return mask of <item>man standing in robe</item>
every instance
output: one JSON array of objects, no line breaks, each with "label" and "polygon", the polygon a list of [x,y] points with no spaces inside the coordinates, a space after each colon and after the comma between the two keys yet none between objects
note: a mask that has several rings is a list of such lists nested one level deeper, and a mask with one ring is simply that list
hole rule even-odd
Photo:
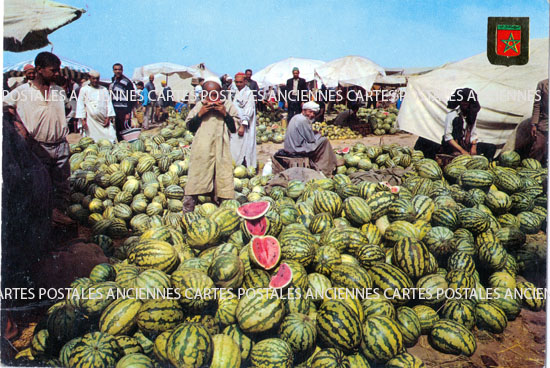
[{"label": "man standing in robe", "polygon": [[203,97],[188,114],[186,121],[187,128],[195,134],[192,144],[189,163],[188,181],[185,187],[184,207],[182,211],[187,212],[193,211],[198,201],[198,195],[210,195],[215,203],[220,199],[234,199],[234,184],[232,158],[230,147],[230,133],[236,133],[240,126],[239,113],[231,101],[221,99],[222,84],[218,77],[208,77],[203,84]]},{"label": "man standing in robe", "polygon": [[293,75],[293,78],[287,80],[286,87],[286,93],[288,114],[287,121],[290,121],[294,115],[299,114],[302,110],[302,104],[306,101],[307,95],[307,84],[304,78],[299,78],[299,69],[295,66],[292,71]]},{"label": "man standing in robe", "polygon": [[330,177],[337,166],[337,158],[331,145],[328,139],[319,135],[312,130],[311,122],[314,120],[316,114],[319,110],[319,105],[314,102],[306,102],[302,108],[302,113],[294,116],[290,121],[285,135],[284,144],[284,150],[288,153],[294,155],[299,155],[310,158],[310,163],[313,169],[323,172],[325,176]]},{"label": "man standing in robe", "polygon": [[125,122],[131,120],[131,113],[135,105],[136,105],[137,97],[134,85],[127,77],[123,75],[123,66],[119,63],[115,63],[113,66],[113,71],[114,75],[112,78],[112,82],[109,87],[111,94],[112,101],[116,116],[115,117],[115,124],[118,142],[123,140],[123,139],[120,133],[125,130]]},{"label": "man standing in robe", "polygon": [[256,168],[257,164],[256,153],[256,114],[254,93],[246,84],[245,74],[238,72],[235,76],[235,84],[238,91],[233,98],[233,102],[240,115],[241,123],[237,133],[231,134],[231,153],[236,165],[243,165]]},{"label": "man standing in robe", "polygon": [[105,139],[111,142],[116,142],[116,134],[114,130],[111,126],[111,118],[115,116],[115,112],[107,89],[99,84],[100,74],[96,71],[89,72],[90,78],[90,84],[82,87],[78,98],[76,112],[76,118],[80,120],[86,136],[93,138],[96,142],[100,139]]}]

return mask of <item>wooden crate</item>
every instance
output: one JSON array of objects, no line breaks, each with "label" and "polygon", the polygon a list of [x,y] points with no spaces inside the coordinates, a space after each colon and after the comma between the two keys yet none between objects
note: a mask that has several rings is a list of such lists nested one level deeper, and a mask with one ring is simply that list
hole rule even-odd
[{"label": "wooden crate", "polygon": [[349,126],[351,130],[360,134],[363,136],[366,136],[372,134],[372,128],[370,124],[368,123],[360,123],[358,124],[352,124]]}]

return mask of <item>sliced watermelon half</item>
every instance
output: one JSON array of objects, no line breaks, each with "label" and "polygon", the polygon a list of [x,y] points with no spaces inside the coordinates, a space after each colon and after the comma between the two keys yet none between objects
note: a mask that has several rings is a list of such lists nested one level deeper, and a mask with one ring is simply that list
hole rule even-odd
[{"label": "sliced watermelon half", "polygon": [[265,270],[270,270],[277,266],[281,256],[281,249],[277,239],[271,236],[259,236],[253,238],[250,243],[249,250],[249,255],[252,262]]},{"label": "sliced watermelon half", "polygon": [[262,236],[266,234],[268,230],[268,222],[266,218],[265,217],[261,217],[261,218],[250,220],[245,220],[245,223],[246,229],[250,235],[251,236]]},{"label": "sliced watermelon half", "polygon": [[350,152],[350,148],[348,147],[346,147],[338,151],[337,152],[337,153],[342,154],[348,154]]},{"label": "sliced watermelon half", "polygon": [[399,194],[400,188],[399,186],[398,186],[391,186],[390,189],[391,193],[397,194],[398,192]]},{"label": "sliced watermelon half", "polygon": [[245,204],[237,209],[237,213],[243,218],[247,220],[252,220],[260,218],[266,214],[270,207],[270,202],[266,201],[258,201],[256,202],[252,202]]},{"label": "sliced watermelon half", "polygon": [[288,286],[291,282],[293,277],[292,270],[286,263],[281,263],[281,264],[276,274],[272,276],[270,283],[269,282],[269,287],[274,288],[284,288]]}]

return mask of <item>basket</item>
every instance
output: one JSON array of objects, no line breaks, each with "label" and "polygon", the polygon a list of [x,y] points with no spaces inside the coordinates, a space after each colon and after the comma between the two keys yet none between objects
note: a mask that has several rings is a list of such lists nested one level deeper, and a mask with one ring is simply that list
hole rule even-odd
[{"label": "basket", "polygon": [[135,141],[140,138],[139,137],[141,132],[141,128],[132,128],[128,119],[124,124],[125,128],[125,129],[120,132],[121,137],[126,141],[130,142],[130,143]]}]

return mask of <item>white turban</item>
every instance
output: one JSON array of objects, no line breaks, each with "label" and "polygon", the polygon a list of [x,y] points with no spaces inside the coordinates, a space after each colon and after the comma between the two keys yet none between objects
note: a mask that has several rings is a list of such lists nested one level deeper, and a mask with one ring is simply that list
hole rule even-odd
[{"label": "white turban", "polygon": [[93,77],[98,78],[100,77],[100,73],[94,70],[93,70],[88,73],[89,75],[89,76]]},{"label": "white turban", "polygon": [[221,81],[218,77],[212,76],[210,76],[204,80],[203,84],[205,84],[209,82],[211,82],[216,83],[221,89],[222,85]]},{"label": "white turban", "polygon": [[315,112],[318,112],[320,109],[319,105],[316,103],[312,101],[309,101],[302,106],[302,110],[311,110]]}]

